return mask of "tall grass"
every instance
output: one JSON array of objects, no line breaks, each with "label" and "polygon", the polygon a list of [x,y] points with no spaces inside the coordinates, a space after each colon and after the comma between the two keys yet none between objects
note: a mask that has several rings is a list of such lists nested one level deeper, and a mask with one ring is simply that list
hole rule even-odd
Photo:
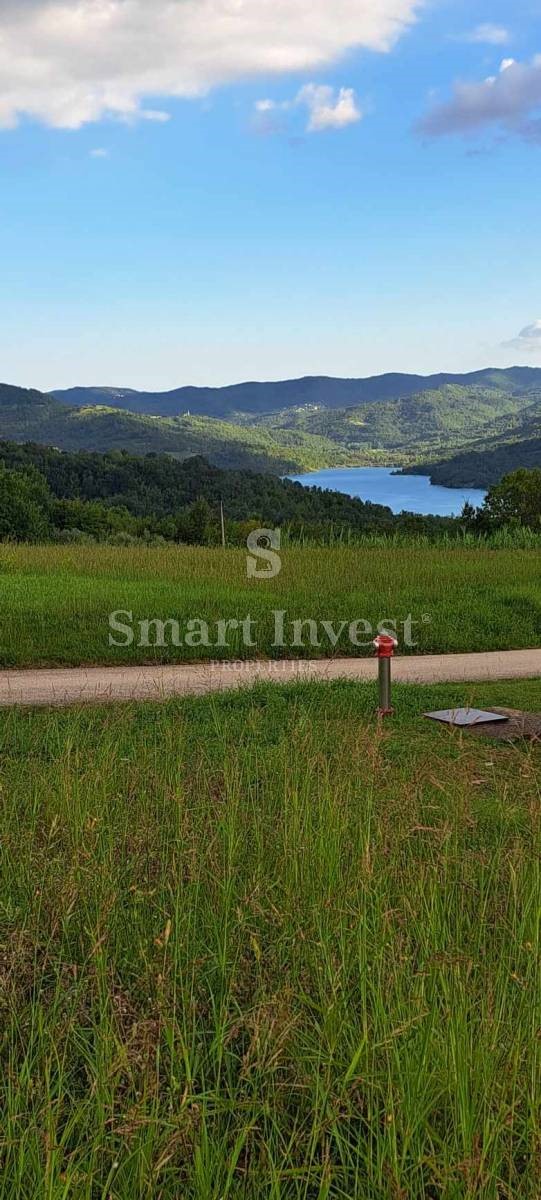
[{"label": "tall grass", "polygon": [[362,532],[343,526],[330,527],[325,533],[321,530],[315,538],[308,525],[305,530],[285,528],[282,532],[282,545],[293,548],[300,546],[304,548],[380,548],[385,549],[419,547],[450,550],[508,549],[525,550],[541,550],[541,534],[526,526],[504,526],[490,531],[475,531],[460,527],[453,531],[431,532],[416,532],[405,529],[388,532]]},{"label": "tall grass", "polygon": [[[541,556],[537,549],[442,547],[387,543],[335,549],[284,548],[282,573],[270,581],[248,579],[244,551],[180,547],[150,548],[0,546],[0,664],[4,666],[186,660],[200,658],[311,657],[368,652],[352,646],[347,629],[352,620],[367,620],[375,631],[381,622],[397,621],[399,628],[410,614],[414,621],[414,645],[401,650],[421,653],[537,646],[541,627]],[[244,645],[241,631],[230,631],[227,647],[140,647],[136,627],[134,644],[125,647],[109,645],[109,614],[121,610],[133,613],[133,621],[176,618],[184,628],[187,620],[199,618],[211,624],[224,619],[242,620],[250,614],[256,624],[255,647]],[[335,645],[323,634],[319,646],[310,644],[305,633],[303,646],[274,646],[274,611],[286,611],[286,621],[311,619],[345,625]]]},{"label": "tall grass", "polygon": [[[396,722],[376,728],[371,689],[340,685],[277,689],[167,705],[97,711],[11,713],[1,734],[2,1041],[1,1200],[45,1197],[49,1200],[130,1200],[145,1196],[166,1200],[458,1200],[534,1200],[539,1194],[539,916],[541,903],[539,747],[494,745],[422,723],[421,711],[465,698],[458,688],[400,690]],[[541,683],[479,688],[468,697],[481,703],[520,703],[541,709]]]}]

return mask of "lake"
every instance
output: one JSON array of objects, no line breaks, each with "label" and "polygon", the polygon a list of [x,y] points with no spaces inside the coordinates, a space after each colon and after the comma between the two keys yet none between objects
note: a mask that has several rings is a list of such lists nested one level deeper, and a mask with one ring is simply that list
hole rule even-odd
[{"label": "lake", "polygon": [[393,475],[394,468],[361,467],[328,469],[289,477],[306,486],[314,486],[341,492],[353,497],[390,507],[395,514],[404,511],[425,515],[454,516],[460,514],[466,501],[477,507],[483,503],[486,493],[482,489],[460,488],[450,488],[431,484],[428,476],[412,475]]}]

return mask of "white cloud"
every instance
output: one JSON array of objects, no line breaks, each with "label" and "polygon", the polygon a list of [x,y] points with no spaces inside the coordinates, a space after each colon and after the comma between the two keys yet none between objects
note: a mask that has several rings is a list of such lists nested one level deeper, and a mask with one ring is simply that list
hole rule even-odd
[{"label": "white cloud", "polygon": [[[152,121],[168,119],[160,108],[146,108],[145,99],[204,96],[213,86],[258,75],[321,69],[351,49],[363,47],[377,52],[388,52],[415,18],[423,0],[155,0],[0,0],[0,127],[14,127],[24,114],[56,127],[73,129],[108,116],[125,119],[145,116]],[[347,111],[348,99],[341,98],[342,112]]]},{"label": "white cloud", "polygon": [[499,46],[507,44],[510,39],[510,33],[505,27],[490,23],[485,23],[478,26],[465,36],[465,40],[472,43]]},{"label": "white cloud", "polygon": [[541,107],[541,55],[537,55],[530,63],[521,63],[511,59],[503,59],[498,76],[491,76],[482,82],[471,84],[462,82],[456,83],[451,101],[435,106],[418,125],[420,131],[431,136],[440,136],[457,133],[469,133],[485,127],[498,126],[509,132],[537,141],[541,139],[541,125],[536,113]]},{"label": "white cloud", "polygon": [[528,354],[537,354],[541,355],[541,318],[523,328],[517,337],[508,342],[504,343],[504,347],[515,349]]},{"label": "white cloud", "polygon": [[301,107],[308,109],[308,119],[306,131],[311,133],[343,128],[361,120],[363,115],[358,103],[354,89],[342,87],[338,90],[330,86],[308,83],[302,87],[293,100],[278,102],[268,99],[258,100],[255,105],[256,114],[259,119],[257,126],[262,133],[280,132],[282,127],[273,118],[271,114],[287,112]]},{"label": "white cloud", "polygon": [[171,114],[162,110],[142,109],[136,115],[147,121],[158,123],[167,123],[171,118]]},{"label": "white cloud", "polygon": [[110,157],[109,151],[104,148],[95,148],[90,151],[90,157],[97,159],[106,159]]},{"label": "white cloud", "polygon": [[340,129],[357,122],[361,120],[363,114],[358,106],[354,90],[342,87],[337,94],[332,87],[321,85],[309,84],[302,88],[298,96],[298,103],[307,105],[309,111],[308,132],[319,132],[331,129]]}]

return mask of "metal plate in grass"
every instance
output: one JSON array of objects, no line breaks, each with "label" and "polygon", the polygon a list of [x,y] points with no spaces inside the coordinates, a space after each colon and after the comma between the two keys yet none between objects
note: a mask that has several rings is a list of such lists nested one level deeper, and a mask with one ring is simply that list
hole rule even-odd
[{"label": "metal plate in grass", "polygon": [[481,710],[473,708],[457,708],[453,709],[444,710],[423,714],[429,719],[435,720],[453,726],[467,727],[482,724],[508,721],[509,717],[503,714]]},{"label": "metal plate in grass", "polygon": [[504,721],[492,721],[488,723],[482,723],[467,727],[464,731],[470,735],[480,737],[488,737],[497,741],[510,742],[525,740],[541,744],[541,714],[505,708],[494,709],[496,718],[503,716],[508,719]]}]

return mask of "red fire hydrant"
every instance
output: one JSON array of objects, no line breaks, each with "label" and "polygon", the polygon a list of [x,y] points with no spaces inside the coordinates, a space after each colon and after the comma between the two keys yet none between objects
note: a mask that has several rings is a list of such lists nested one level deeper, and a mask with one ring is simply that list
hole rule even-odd
[{"label": "red fire hydrant", "polygon": [[374,642],[379,664],[379,701],[378,716],[383,717],[393,714],[391,699],[391,662],[398,644],[397,639],[392,635],[383,633],[377,636]]}]

